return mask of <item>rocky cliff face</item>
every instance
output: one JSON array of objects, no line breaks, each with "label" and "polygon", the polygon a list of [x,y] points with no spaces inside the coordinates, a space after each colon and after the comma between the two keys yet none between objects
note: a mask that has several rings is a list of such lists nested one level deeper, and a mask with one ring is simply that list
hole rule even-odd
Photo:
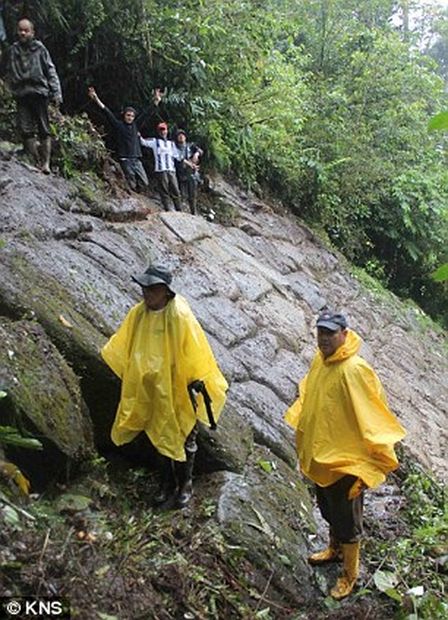
[{"label": "rocky cliff face", "polygon": [[217,519],[236,541],[248,543],[254,557],[263,565],[267,548],[279,566],[272,583],[296,602],[311,600],[315,588],[304,560],[311,533],[315,530],[308,492],[296,473],[293,435],[283,421],[283,414],[296,395],[297,386],[315,352],[314,325],[317,313],[325,304],[342,310],[365,342],[362,354],[373,363],[385,386],[391,406],[409,432],[404,445],[409,454],[442,478],[446,477],[448,392],[447,344],[444,337],[422,323],[419,311],[407,308],[391,295],[372,293],[350,275],[342,257],[328,250],[312,232],[288,215],[282,215],[218,179],[213,186],[214,207],[232,211],[232,225],[212,223],[185,213],[159,213],[155,204],[135,198],[120,202],[98,196],[89,201],[74,186],[55,176],[46,177],[5,156],[0,162],[0,332],[2,339],[0,387],[6,391],[0,422],[17,420],[32,433],[47,437],[46,463],[34,471],[31,456],[14,455],[35,484],[43,486],[57,468],[81,458],[96,446],[106,447],[120,387],[100,359],[99,350],[132,305],[139,300],[139,288],[131,282],[130,275],[143,270],[149,261],[163,262],[175,271],[174,288],[187,298],[208,335],[219,363],[230,384],[228,405],[217,433],[202,430],[199,468],[210,473],[205,479],[218,503]]}]

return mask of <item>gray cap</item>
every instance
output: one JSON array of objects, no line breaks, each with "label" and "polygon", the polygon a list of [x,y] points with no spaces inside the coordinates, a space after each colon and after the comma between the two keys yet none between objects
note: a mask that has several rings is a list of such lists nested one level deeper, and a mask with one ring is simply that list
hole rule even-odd
[{"label": "gray cap", "polygon": [[143,287],[149,287],[158,284],[163,284],[167,286],[171,291],[170,285],[172,281],[172,274],[168,269],[161,265],[154,264],[149,266],[144,273],[139,274],[131,276],[132,280],[138,284]]},{"label": "gray cap", "polygon": [[339,313],[335,313],[329,310],[325,310],[327,311],[322,312],[318,318],[315,326],[328,329],[332,331],[337,331],[342,328],[343,330],[347,328],[347,321],[344,315]]}]

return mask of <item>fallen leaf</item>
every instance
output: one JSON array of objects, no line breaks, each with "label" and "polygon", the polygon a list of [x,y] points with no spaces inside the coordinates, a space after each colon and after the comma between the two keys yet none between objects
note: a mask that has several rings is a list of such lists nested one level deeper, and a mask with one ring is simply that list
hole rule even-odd
[{"label": "fallen leaf", "polygon": [[417,586],[410,589],[405,593],[407,594],[417,596],[423,596],[424,594],[424,587],[422,586]]},{"label": "fallen leaf", "polygon": [[25,495],[29,495],[30,485],[29,480],[25,477],[17,466],[12,463],[6,461],[0,460],[0,474],[14,482]]},{"label": "fallen leaf", "polygon": [[6,524],[11,526],[20,531],[20,521],[19,516],[17,512],[14,508],[7,506],[3,506],[0,511]]},{"label": "fallen leaf", "polygon": [[69,328],[73,328],[73,324],[68,321],[61,313],[59,316],[59,320],[62,324],[65,327]]},{"label": "fallen leaf", "polygon": [[383,592],[394,589],[398,582],[398,578],[396,574],[390,571],[385,571],[377,570],[374,575],[373,578],[375,585],[379,591]]},{"label": "fallen leaf", "polygon": [[264,460],[260,460],[259,459],[258,464],[265,472],[270,473],[271,473],[273,468],[271,462]]},{"label": "fallen leaf", "polygon": [[92,502],[91,498],[85,496],[66,493],[61,496],[60,497],[57,502],[57,508],[60,513],[64,512],[73,513],[80,512],[87,509]]}]

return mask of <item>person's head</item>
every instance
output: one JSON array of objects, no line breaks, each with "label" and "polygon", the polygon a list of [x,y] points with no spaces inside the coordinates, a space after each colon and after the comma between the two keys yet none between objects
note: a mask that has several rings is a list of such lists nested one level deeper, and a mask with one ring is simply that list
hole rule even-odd
[{"label": "person's head", "polygon": [[176,143],[181,146],[185,145],[187,140],[187,136],[185,131],[181,129],[179,129],[176,133]]},{"label": "person's head", "polygon": [[150,265],[144,273],[132,276],[132,280],[142,287],[142,292],[145,305],[148,310],[162,310],[175,295],[170,286],[172,279],[172,274],[164,267],[160,265]]},{"label": "person's head", "polygon": [[20,43],[26,43],[30,41],[34,38],[35,33],[34,24],[30,20],[26,19],[20,19],[17,24],[17,35]]},{"label": "person's head", "polygon": [[166,284],[155,284],[147,287],[142,287],[142,293],[146,308],[153,311],[162,310],[168,303],[173,297],[173,293]]},{"label": "person's head", "polygon": [[134,121],[136,116],[136,112],[134,108],[130,106],[127,106],[123,111],[123,121],[128,124],[132,124]]},{"label": "person's head", "polygon": [[344,315],[327,310],[321,313],[317,320],[316,326],[317,328],[317,337],[318,347],[324,358],[327,358],[334,354],[338,348],[344,344],[347,336],[347,321]]},{"label": "person's head", "polygon": [[158,136],[164,139],[166,139],[168,135],[168,126],[166,123],[162,122],[158,124],[156,128]]}]

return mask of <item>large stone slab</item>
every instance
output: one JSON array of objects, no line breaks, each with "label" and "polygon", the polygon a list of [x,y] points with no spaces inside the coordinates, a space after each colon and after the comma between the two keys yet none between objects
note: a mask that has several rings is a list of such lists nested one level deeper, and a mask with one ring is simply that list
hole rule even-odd
[{"label": "large stone slab", "polygon": [[320,595],[316,587],[313,573],[306,560],[309,550],[309,535],[316,531],[309,494],[295,472],[287,467],[266,449],[259,449],[252,454],[243,474],[215,474],[210,482],[216,486],[220,484],[217,517],[225,535],[230,541],[244,549],[245,556],[254,563],[263,576],[268,598],[294,607],[303,609],[313,605],[315,598]]},{"label": "large stone slab", "polygon": [[49,338],[82,379],[81,384],[84,398],[87,403],[95,425],[96,440],[100,443],[108,442],[109,430],[116,406],[117,385],[114,377],[102,362],[99,352],[107,338],[104,333],[107,329],[104,320],[94,307],[80,303],[66,282],[57,280],[34,265],[30,257],[32,245],[30,244],[24,253],[8,246],[0,250],[0,309],[3,314],[14,319],[31,318],[36,320],[44,329]]},{"label": "large stone slab", "polygon": [[307,303],[312,312],[317,314],[327,305],[327,301],[316,282],[308,278],[306,274],[302,273],[293,273],[289,280],[291,289],[299,301],[303,301]]},{"label": "large stone slab", "polygon": [[[216,353],[232,383],[231,396],[251,379],[261,395],[286,407],[294,393],[297,380],[304,374],[315,350],[315,318],[322,302],[346,311],[351,325],[367,340],[364,350],[383,380],[392,405],[409,431],[407,444],[414,455],[446,478],[446,468],[441,465],[446,457],[447,376],[446,338],[419,324],[419,315],[390,295],[368,290],[349,274],[347,263],[293,216],[264,204],[220,179],[214,188],[236,211],[231,228],[206,222],[199,217],[173,213],[151,214],[147,220],[113,224],[92,216],[88,208],[72,212],[73,186],[57,176],[46,177],[12,159],[0,161],[0,187],[3,217],[0,226],[0,314],[18,319],[30,317],[38,321],[81,379],[81,387],[93,419],[97,440],[107,439],[118,399],[119,384],[99,358],[99,349],[142,293],[130,280],[130,275],[145,268],[149,261],[165,262],[174,272],[173,287],[187,298],[211,339]],[[239,402],[241,419],[252,427],[257,441],[270,442],[280,454],[286,438],[253,399]],[[275,357],[245,345],[268,331],[278,345]],[[77,191],[75,202],[90,199]],[[129,202],[124,204],[125,211],[133,211]],[[421,433],[423,411],[425,431]]]},{"label": "large stone slab", "polygon": [[241,382],[249,380],[249,373],[245,366],[237,356],[233,354],[233,351],[218,341],[215,337],[208,333],[208,339],[216,360],[221,370],[229,383],[233,381]]},{"label": "large stone slab", "polygon": [[281,400],[271,389],[254,381],[249,381],[245,383],[232,385],[229,395],[229,401],[238,411],[243,420],[252,427],[256,443],[266,446],[274,453],[293,467],[296,460],[296,454],[294,446],[294,441],[291,431],[284,421],[283,416],[287,408],[287,404]]},{"label": "large stone slab", "polygon": [[164,225],[168,227],[179,239],[186,243],[191,243],[214,235],[214,231],[216,231],[216,226],[209,223],[199,216],[194,216],[190,214],[181,212],[170,211],[161,213],[160,218]]},{"label": "large stone slab", "polygon": [[192,306],[198,319],[207,332],[213,335],[219,342],[228,347],[233,345],[250,336],[255,334],[256,330],[256,324],[249,316],[240,309],[237,303],[221,297],[204,298],[199,302],[193,301]]},{"label": "large stone slab", "polygon": [[10,425],[16,427],[24,434],[30,434],[42,442],[44,449],[40,451],[6,447],[6,452],[39,489],[49,480],[59,478],[68,472],[69,465],[86,457],[94,452],[92,424],[85,404],[82,398],[78,378],[49,339],[40,325],[32,321],[13,321],[2,318],[0,322],[0,385],[8,397],[0,400],[0,425]]},{"label": "large stone slab", "polygon": [[253,430],[242,418],[237,408],[228,403],[220,417],[216,430],[212,430],[201,424],[198,439],[199,448],[196,460],[196,469],[208,472],[222,470],[241,473],[244,469],[250,455],[254,448]]},{"label": "large stone slab", "polygon": [[205,297],[222,296],[229,300],[235,301],[242,295],[232,276],[231,272],[223,269],[219,261],[215,261],[212,257],[205,258],[193,248],[191,260],[183,262],[175,271],[175,280],[176,290],[183,294],[187,299],[199,300]]},{"label": "large stone slab", "polygon": [[298,303],[282,294],[276,292],[272,292],[265,296],[256,304],[244,303],[244,310],[250,316],[260,329],[262,328],[266,329],[275,335],[280,345],[293,351],[298,351],[300,347],[300,341],[307,336],[309,328],[306,320],[304,311]]}]

